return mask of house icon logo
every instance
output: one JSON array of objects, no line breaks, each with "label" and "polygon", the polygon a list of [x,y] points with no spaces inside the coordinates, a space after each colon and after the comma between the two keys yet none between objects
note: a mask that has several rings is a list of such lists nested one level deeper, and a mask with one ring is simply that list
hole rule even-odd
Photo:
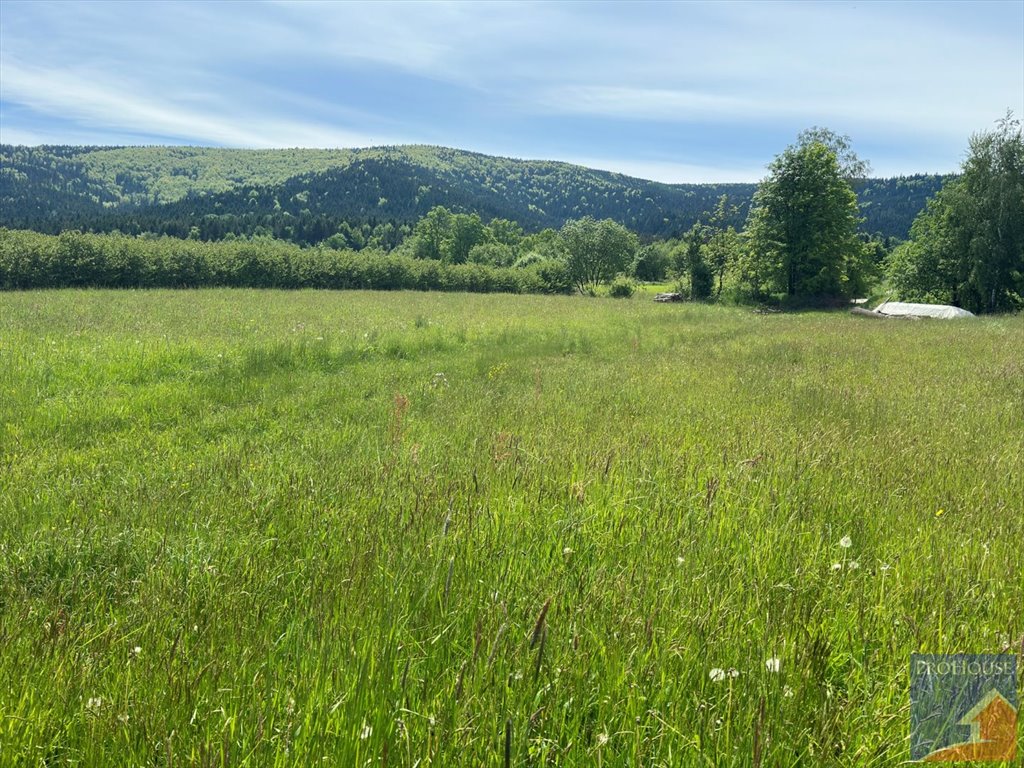
[{"label": "house icon logo", "polygon": [[1015,759],[1017,752],[1018,717],[1016,655],[961,655],[912,655],[911,660],[911,759],[927,762],[957,762],[1008,761]]}]

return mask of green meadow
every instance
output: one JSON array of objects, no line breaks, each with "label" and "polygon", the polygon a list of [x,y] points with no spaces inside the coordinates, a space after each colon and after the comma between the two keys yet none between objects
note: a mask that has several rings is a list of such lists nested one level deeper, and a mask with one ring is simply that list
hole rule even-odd
[{"label": "green meadow", "polygon": [[890,766],[909,758],[909,653],[1024,652],[1024,321],[1018,314],[965,321],[878,322],[832,312],[759,314],[745,308],[580,297],[301,291],[73,291],[0,293],[0,764],[7,766]]}]

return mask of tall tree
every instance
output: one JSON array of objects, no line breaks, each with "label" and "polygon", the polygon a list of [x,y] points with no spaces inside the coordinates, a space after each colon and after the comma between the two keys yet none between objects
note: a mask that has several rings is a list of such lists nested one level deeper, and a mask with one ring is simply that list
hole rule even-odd
[{"label": "tall tree", "polygon": [[721,296],[727,270],[738,260],[741,247],[740,238],[734,227],[726,223],[736,217],[739,210],[738,206],[729,204],[728,196],[722,195],[719,199],[715,209],[710,218],[707,228],[707,239],[706,248],[708,265],[717,279],[717,286],[714,292],[716,299]]},{"label": "tall tree", "polygon": [[453,263],[460,264],[467,261],[471,250],[477,245],[485,242],[489,234],[480,217],[475,213],[470,214],[455,214],[450,218],[448,235],[445,239],[442,251],[443,260]]},{"label": "tall tree", "polygon": [[771,163],[768,176],[759,184],[748,220],[748,232],[757,282],[791,297],[817,297],[847,295],[862,267],[863,247],[857,236],[859,217],[856,196],[848,179],[848,174],[865,166],[849,157],[841,163],[837,150],[823,140],[823,128],[803,133],[797,143],[789,147]]},{"label": "tall tree", "polygon": [[971,137],[969,153],[963,164],[961,177],[945,185],[913,223],[910,241],[897,248],[888,262],[889,283],[903,298],[947,302],[979,313],[1024,307],[1024,140],[1020,121],[1008,112],[994,130]]},{"label": "tall tree", "polygon": [[569,221],[561,228],[560,237],[563,248],[563,259],[573,282],[580,291],[587,292],[608,281],[627,269],[633,260],[638,246],[637,236],[621,225],[609,219],[597,221],[589,216],[578,220]]},{"label": "tall tree", "polygon": [[689,278],[690,288],[690,298],[698,300],[704,300],[711,297],[713,288],[713,273],[705,258],[706,242],[709,238],[711,233],[709,229],[698,223],[687,234],[685,240],[685,248],[682,252],[683,258],[682,266]]},{"label": "tall tree", "polygon": [[446,241],[449,237],[451,227],[452,215],[444,206],[436,206],[429,211],[416,225],[413,232],[412,253],[417,258],[439,260],[443,258]]}]

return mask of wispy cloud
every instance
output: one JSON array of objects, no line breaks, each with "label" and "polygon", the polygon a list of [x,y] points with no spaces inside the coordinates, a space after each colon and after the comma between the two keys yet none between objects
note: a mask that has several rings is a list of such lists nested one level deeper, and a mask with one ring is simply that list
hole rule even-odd
[{"label": "wispy cloud", "polygon": [[374,3],[240,2],[54,3],[4,0],[0,61],[0,137],[5,141],[71,136],[257,147],[437,143],[555,159],[594,157],[611,169],[630,168],[678,182],[705,173],[721,173],[723,180],[759,170],[801,128],[820,123],[850,134],[878,169],[952,170],[971,132],[986,128],[1008,107],[1024,113],[1024,4],[1020,3],[593,3]]},{"label": "wispy cloud", "polygon": [[610,171],[628,176],[671,184],[716,182],[721,183],[744,183],[759,179],[765,174],[765,168],[754,165],[740,168],[690,164],[668,161],[596,157],[590,156],[565,156],[562,160],[594,169]]},{"label": "wispy cloud", "polygon": [[[229,146],[263,148],[287,146],[347,146],[389,143],[389,137],[349,131],[337,127],[264,115],[251,108],[241,113],[227,114],[212,107],[216,97],[210,93],[197,92],[170,99],[131,78],[103,73],[49,69],[22,65],[8,58],[4,63],[3,94],[6,99],[38,112],[76,121],[94,134],[101,135],[103,130],[152,136],[167,141],[203,142]],[[7,124],[0,127],[4,142],[9,142]]]}]

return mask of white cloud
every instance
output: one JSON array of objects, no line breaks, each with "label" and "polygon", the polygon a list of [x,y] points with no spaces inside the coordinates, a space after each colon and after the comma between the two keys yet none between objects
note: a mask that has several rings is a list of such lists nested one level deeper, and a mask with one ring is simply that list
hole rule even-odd
[{"label": "white cloud", "polygon": [[[37,112],[77,121],[94,133],[104,130],[231,146],[260,148],[301,146],[330,147],[396,143],[387,136],[375,136],[314,123],[269,117],[253,112],[228,114],[209,107],[220,97],[201,92],[170,94],[165,91],[154,92],[143,83],[101,72],[68,70],[26,66],[8,58],[3,61],[3,96]],[[4,129],[5,136],[18,133],[21,129]]]},{"label": "white cloud", "polygon": [[[21,3],[4,0],[4,28],[0,56],[0,94],[6,104],[0,126],[3,137],[43,135],[53,142],[65,125],[69,136],[132,137],[238,146],[347,146],[414,141],[462,146],[510,143],[536,157],[540,146],[571,146],[581,124],[605,128],[581,137],[578,151],[613,169],[677,182],[716,173],[715,180],[758,179],[763,168],[721,168],[720,128],[732,128],[732,135],[787,134],[816,123],[853,135],[855,146],[870,146],[875,169],[903,167],[894,157],[911,158],[921,171],[954,165],[970,133],[986,128],[1009,107],[1024,114],[1024,13],[1020,4],[842,3],[330,3]],[[652,123],[701,127],[700,140],[644,148],[660,160],[628,160],[631,137]],[[390,105],[357,86],[366,73],[405,80]],[[453,98],[447,114],[413,113],[409,101],[429,102],[437,85]],[[326,72],[345,72],[352,80],[336,88],[316,78]],[[274,86],[263,81],[269,71],[279,76]],[[545,145],[547,130],[564,132]]]},{"label": "white cloud", "polygon": [[759,181],[766,173],[764,167],[730,168],[666,161],[623,158],[593,157],[562,157],[564,161],[600,170],[605,170],[637,178],[651,180],[670,184],[695,183],[746,183]]}]

